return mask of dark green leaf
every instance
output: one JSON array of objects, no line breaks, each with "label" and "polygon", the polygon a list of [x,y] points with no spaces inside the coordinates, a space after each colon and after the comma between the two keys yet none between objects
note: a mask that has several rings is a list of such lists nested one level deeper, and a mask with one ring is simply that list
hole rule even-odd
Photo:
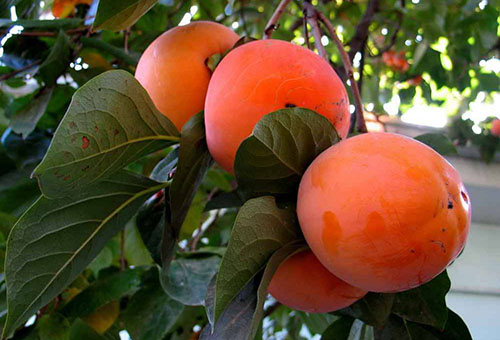
[{"label": "dark green leaf", "polygon": [[324,117],[310,110],[296,107],[276,111],[265,116],[257,123],[251,136],[244,140],[237,151],[234,168],[237,180],[241,187],[252,196],[258,196],[262,194],[283,194],[295,192],[300,181],[302,175],[308,166],[316,156],[327,148],[339,141],[338,136],[332,124]]},{"label": "dark green leaf", "polygon": [[94,282],[75,297],[63,308],[63,314],[69,317],[82,317],[90,314],[99,308],[111,302],[118,300],[123,296],[133,293],[137,289],[141,282],[141,276],[144,271],[141,267],[119,272]]},{"label": "dark green leaf", "polygon": [[444,331],[433,330],[439,339],[444,340],[472,340],[472,337],[468,328],[464,321],[456,313],[449,309],[448,310],[448,316],[446,324]]},{"label": "dark green leaf", "polygon": [[450,288],[451,284],[446,271],[441,274],[429,282],[416,288],[403,292],[395,294],[394,302],[392,312],[397,315],[407,320],[432,326],[439,329],[444,329],[447,318],[447,310],[445,297]]},{"label": "dark green leaf", "polygon": [[220,256],[210,256],[208,257],[202,257],[180,258],[172,261],[167,270],[162,270],[161,275],[161,283],[164,290],[170,297],[186,305],[202,305],[205,299],[209,283],[217,271],[220,260]]},{"label": "dark green leaf", "polygon": [[337,340],[348,340],[351,328],[355,319],[351,317],[347,316],[342,316],[329,325],[327,329],[323,333],[321,339],[324,340],[336,339]]},{"label": "dark green leaf", "polygon": [[47,86],[50,86],[54,84],[59,76],[65,72],[68,67],[72,57],[71,52],[71,44],[68,36],[63,32],[65,31],[60,31],[58,35],[55,43],[52,48],[47,58],[43,61],[38,70],[41,77]]},{"label": "dark green leaf", "polygon": [[375,340],[392,340],[396,339],[401,340],[439,340],[439,338],[435,337],[432,333],[420,325],[412,323],[396,316],[395,315],[391,315],[387,323],[383,329],[379,329],[375,330]]},{"label": "dark green leaf", "polygon": [[334,314],[344,315],[359,319],[368,324],[379,328],[383,327],[387,320],[391,312],[394,300],[394,294],[385,294],[369,292],[363,299],[359,300],[352,305],[339,311],[334,312]]},{"label": "dark green leaf", "polygon": [[157,264],[161,264],[161,253],[162,241],[165,223],[165,202],[164,191],[161,191],[146,201],[139,211],[136,218],[136,224],[142,239],[145,245],[149,251],[153,259]]},{"label": "dark green leaf", "polygon": [[183,311],[184,306],[164,293],[158,281],[158,276],[154,274],[154,277],[147,283],[145,287],[134,294],[122,316],[122,320],[126,329],[134,340],[162,340],[169,331]]},{"label": "dark green leaf", "polygon": [[165,225],[164,232],[162,250],[162,258],[163,266],[166,268],[171,260],[175,245],[186,216],[200,184],[213,161],[211,157],[206,144],[203,112],[200,112],[191,118],[184,126],[181,133],[181,138],[179,150],[179,159],[175,174],[169,191],[171,216],[169,226]]},{"label": "dark green leaf", "polygon": [[173,175],[172,171],[174,170],[177,165],[178,161],[179,147],[174,147],[172,151],[169,152],[167,156],[158,163],[153,170],[150,176],[150,178],[159,182],[166,182],[171,179]]},{"label": "dark green leaf", "polygon": [[35,96],[31,102],[24,108],[17,113],[11,120],[10,125],[13,131],[22,135],[25,140],[29,134],[34,131],[37,124],[40,119],[45,112],[52,95],[53,89],[52,87],[46,87],[39,91]]},{"label": "dark green leaf", "polygon": [[226,308],[242,289],[250,282],[253,277],[263,270],[268,260],[275,251],[285,245],[301,238],[294,211],[277,208],[274,198],[268,196],[254,199],[247,201],[240,210],[237,216],[226,253],[223,258],[217,278],[214,321],[216,322]]},{"label": "dark green leaf", "polygon": [[[250,326],[257,303],[257,293],[260,277],[253,277],[235,297],[220,316],[215,324],[215,327],[211,327],[211,325],[207,323],[200,336],[200,340],[239,340],[246,339],[249,332],[248,326]],[[212,307],[207,305],[207,309]]]},{"label": "dark green leaf", "polygon": [[[18,168],[24,169],[33,168],[44,156],[50,144],[50,135],[42,131],[36,131],[30,134],[26,139],[15,133],[10,129],[5,131],[2,137],[2,143],[5,149],[6,155],[15,162]],[[22,174],[28,179],[29,174]]]},{"label": "dark green leaf", "polygon": [[44,30],[47,29],[66,29],[75,28],[79,26],[83,23],[83,20],[78,18],[71,18],[69,19],[60,19],[38,20],[21,20],[13,21],[6,19],[0,19],[0,27],[10,27],[15,25],[19,25],[25,28],[35,28]]},{"label": "dark green leaf", "polygon": [[14,329],[51,300],[73,281],[102,249],[110,238],[119,231],[132,216],[149,195],[161,189],[164,185],[130,173],[120,172],[111,179],[105,180],[85,190],[74,192],[72,196],[60,199],[52,200],[42,197],[29,209],[23,215],[13,228],[8,241],[7,249],[6,272],[9,312],[3,335],[10,336]]},{"label": "dark green leaf", "polygon": [[428,133],[415,137],[415,139],[427,145],[432,148],[437,152],[442,155],[452,155],[457,154],[457,150],[455,146],[448,137],[443,134],[433,133]]},{"label": "dark green leaf", "polygon": [[34,171],[43,193],[48,197],[63,197],[111,175],[128,164],[151,152],[162,148],[178,140],[176,127],[158,111],[145,91],[135,78],[128,72],[117,70],[101,74],[76,91],[71,104],[55,135],[44,159]]},{"label": "dark green leaf", "polygon": [[61,315],[56,313],[55,313],[42,316],[36,325],[36,329],[40,340],[67,340],[69,335],[70,329],[70,322]]},{"label": "dark green leaf", "polygon": [[342,318],[326,313],[309,313],[298,311],[296,312],[301,318],[308,329],[312,334],[323,334],[333,321]]},{"label": "dark green leaf", "polygon": [[159,0],[123,0],[119,1],[113,0],[100,0],[96,17],[93,26],[93,30],[100,29],[114,30],[117,31],[126,29],[131,26],[145,13]]}]

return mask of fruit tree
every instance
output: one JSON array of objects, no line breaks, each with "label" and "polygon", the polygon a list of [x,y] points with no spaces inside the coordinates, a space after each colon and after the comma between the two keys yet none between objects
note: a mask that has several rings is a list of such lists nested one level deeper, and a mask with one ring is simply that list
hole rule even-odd
[{"label": "fruit tree", "polygon": [[[469,147],[485,162],[493,162],[500,147],[498,55],[498,21],[500,6],[497,1],[357,0],[251,0],[7,0],[0,3],[0,303],[1,339],[30,340],[80,340],[131,339],[136,340],[377,339],[472,340],[467,324],[445,304],[451,283],[446,270],[466,247],[473,205],[459,173],[443,156]],[[410,122],[422,116],[443,131],[413,138],[385,131],[387,124],[396,121]],[[479,104],[492,112],[476,112]]]}]

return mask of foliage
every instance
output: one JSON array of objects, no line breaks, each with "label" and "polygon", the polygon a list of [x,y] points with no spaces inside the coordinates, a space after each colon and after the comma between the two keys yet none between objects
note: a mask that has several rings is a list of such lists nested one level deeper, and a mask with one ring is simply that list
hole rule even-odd
[{"label": "foliage", "polygon": [[[282,331],[290,339],[303,339],[303,327],[311,334],[322,334],[323,339],[471,339],[465,324],[444,302],[450,284],[446,272],[419,288],[396,294],[371,293],[351,306],[332,314],[315,315],[293,311],[267,296],[267,285],[279,264],[304,246],[294,211],[296,188],[306,167],[320,152],[339,141],[334,128],[323,117],[303,108],[289,108],[265,115],[238,150],[234,177],[220,169],[211,159],[206,146],[202,112],[192,118],[180,132],[156,108],[145,91],[132,75],[141,52],[164,31],[190,20],[215,20],[248,37],[260,38],[279,1],[175,0],[65,0],[43,1],[8,0],[0,3],[0,134],[0,255],[2,264],[0,280],[0,316],[4,335],[19,339],[119,339],[119,332],[126,330],[134,340],[200,339],[267,339]],[[447,110],[452,118],[448,135],[426,134],[416,138],[444,155],[457,153],[456,146],[475,145],[485,160],[492,160],[500,147],[499,139],[489,132],[492,116],[479,123],[462,118],[472,101],[492,102],[499,90],[498,76],[480,62],[498,54],[498,1],[461,0],[457,1],[311,1],[333,22],[354,64],[365,107],[379,116],[389,111],[386,104],[399,98],[398,115],[422,103]],[[292,1],[273,36],[307,46],[315,40],[305,41],[301,1]],[[346,80],[339,53],[331,41],[325,45],[332,67]],[[24,323],[34,317],[34,325]]]}]

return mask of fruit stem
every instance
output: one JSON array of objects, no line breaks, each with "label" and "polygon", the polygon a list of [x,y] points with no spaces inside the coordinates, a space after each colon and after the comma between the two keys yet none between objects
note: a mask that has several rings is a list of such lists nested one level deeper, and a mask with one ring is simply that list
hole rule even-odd
[{"label": "fruit stem", "polygon": [[348,76],[352,90],[355,104],[356,112],[356,121],[357,131],[363,133],[367,132],[365,120],[363,114],[363,105],[362,105],[360,93],[357,82],[355,80],[352,66],[348,55],[344,48],[343,44],[339,38],[333,25],[329,19],[320,11],[316,10],[317,16],[320,21],[325,25],[332,39],[336,45],[340,53],[344,66],[346,73]]},{"label": "fruit stem", "polygon": [[305,21],[311,25],[311,29],[314,39],[316,48],[320,56],[328,62],[328,58],[325,48],[321,42],[322,34],[318,22],[318,15],[316,10],[312,4],[308,1],[304,0],[303,3],[303,12],[305,17]]},{"label": "fruit stem", "polygon": [[286,8],[291,1],[292,0],[282,0],[276,9],[272,16],[268,22],[264,31],[263,39],[270,39],[272,36],[273,31],[277,28],[277,24]]}]

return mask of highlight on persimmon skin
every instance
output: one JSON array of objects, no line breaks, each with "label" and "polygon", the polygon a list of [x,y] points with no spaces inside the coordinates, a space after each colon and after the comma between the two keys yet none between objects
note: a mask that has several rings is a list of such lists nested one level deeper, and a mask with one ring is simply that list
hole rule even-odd
[{"label": "highlight on persimmon skin", "polygon": [[175,27],[164,33],[153,41],[140,58],[136,71],[135,76],[149,94],[157,108],[174,123],[179,131],[189,119],[203,109],[207,90],[211,75],[211,71],[206,64],[207,59],[214,54],[223,53],[230,49],[238,39],[238,35],[225,26],[213,22],[199,21],[183,26]]},{"label": "highlight on persimmon skin", "polygon": [[281,303],[291,308],[311,313],[325,313],[341,309],[350,305],[364,296],[367,292],[351,285],[341,280],[328,271],[318,260],[310,250],[305,250],[292,256],[282,263],[275,273],[268,287],[268,292],[277,300]]},{"label": "highlight on persimmon skin", "polygon": [[349,128],[349,105],[347,93],[341,81],[331,66],[323,59],[308,49],[288,42],[277,40],[260,40],[245,44],[228,53],[214,71],[208,90],[205,107],[205,120],[207,144],[213,158],[227,171],[232,172],[237,149],[243,140],[251,134],[254,127],[263,116],[271,112],[288,107],[304,107],[315,111],[329,119],[335,127],[341,138],[345,138]]},{"label": "highlight on persimmon skin", "polygon": [[469,229],[471,209],[469,198],[458,173],[443,157],[427,146],[413,139],[390,133],[370,133],[356,136],[340,142],[326,150],[315,159],[306,171],[301,181],[298,194],[297,211],[300,226],[311,249],[325,267],[336,276],[357,287],[373,292],[396,292],[411,289],[429,281],[439,274],[459,255],[465,244]]}]

